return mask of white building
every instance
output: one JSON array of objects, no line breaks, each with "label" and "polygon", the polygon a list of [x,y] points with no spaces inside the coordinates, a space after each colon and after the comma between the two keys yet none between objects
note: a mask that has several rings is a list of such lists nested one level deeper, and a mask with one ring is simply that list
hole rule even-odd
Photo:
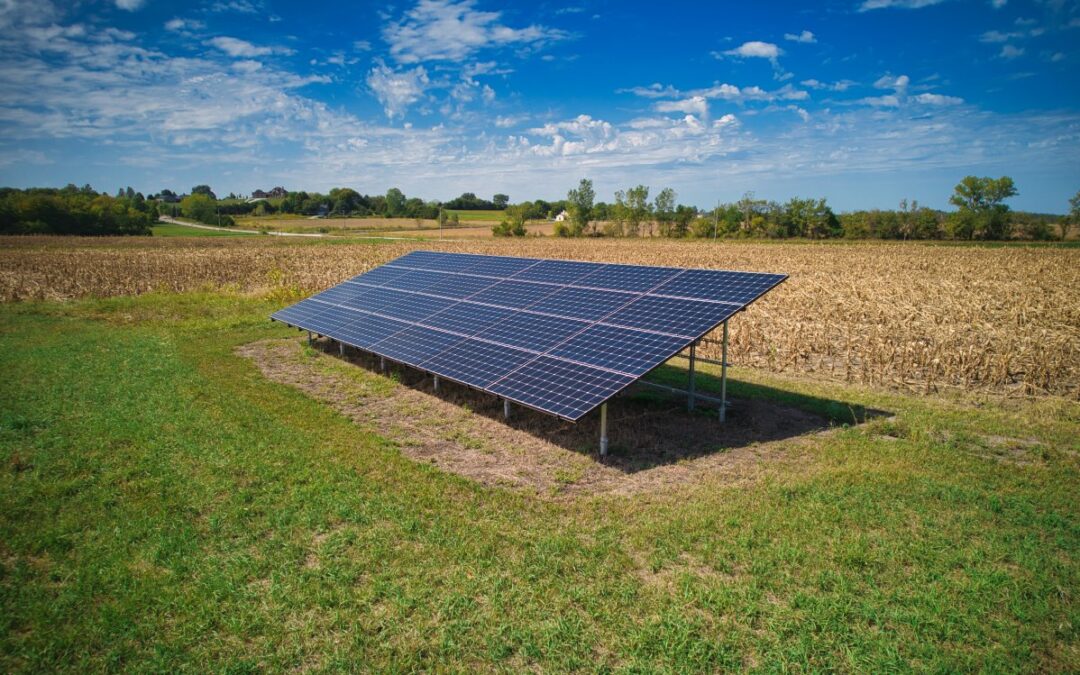
[{"label": "white building", "polygon": [[564,222],[569,218],[569,214],[566,210],[562,210],[560,213],[555,216],[554,221],[557,222]]}]

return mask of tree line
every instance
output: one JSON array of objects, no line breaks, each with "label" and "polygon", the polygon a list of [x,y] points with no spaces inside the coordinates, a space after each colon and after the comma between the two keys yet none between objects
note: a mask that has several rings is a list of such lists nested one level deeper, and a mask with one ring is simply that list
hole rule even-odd
[{"label": "tree line", "polygon": [[63,188],[33,188],[22,190],[11,188],[0,188],[0,234],[117,235],[150,235],[153,222],[158,220],[157,205],[132,189],[120,190],[116,197],[94,191],[88,184],[80,188],[70,184]]},{"label": "tree line", "polygon": [[[1018,193],[1014,182],[1008,175],[999,178],[968,176],[955,186],[950,202],[957,210],[948,212],[922,207],[914,200],[903,199],[896,210],[860,210],[836,214],[824,198],[792,198],[785,202],[757,199],[752,191],[744,194],[738,202],[720,204],[708,211],[676,203],[677,194],[670,188],[661,189],[650,201],[650,187],[641,185],[615,192],[613,203],[596,202],[592,180],[584,179],[568,193],[565,204],[569,218],[555,225],[555,234],[562,237],[593,236],[637,237],[648,236],[711,238],[798,238],[1003,240],[1017,238],[1036,240],[1065,239],[1072,225],[1080,224],[1080,190],[1071,200],[1068,216],[1014,212],[1005,202]],[[525,235],[520,213],[510,206],[505,221],[492,229],[496,235]],[[528,210],[530,202],[518,205]]]},{"label": "tree line", "polygon": [[490,201],[469,193],[445,202],[408,197],[398,188],[390,188],[385,195],[367,195],[343,186],[325,193],[296,191],[271,199],[248,200],[234,194],[220,199],[208,185],[195,185],[187,196],[166,190],[145,197],[128,186],[113,196],[95,191],[88,185],[82,187],[14,189],[0,187],[0,234],[148,234],[159,214],[182,216],[207,224],[227,226],[234,224],[233,216],[280,214],[339,217],[381,217],[437,220],[442,226],[459,223],[458,210],[502,211],[503,219],[491,229],[496,236],[525,236],[529,221],[556,219],[554,234],[564,237],[597,236],[620,237],[659,236],[677,238],[837,238],[999,240],[1016,238],[1043,240],[1066,237],[1071,225],[1080,224],[1080,191],[1069,200],[1069,216],[1013,212],[1005,202],[1018,193],[1014,181],[1008,176],[997,178],[968,176],[955,186],[950,202],[957,210],[947,212],[920,206],[916,200],[903,200],[897,209],[877,209],[835,213],[824,198],[792,198],[785,202],[759,199],[750,191],[737,201],[706,210],[678,203],[676,191],[666,187],[652,195],[649,186],[639,185],[615,192],[613,202],[598,201],[591,179],[582,179],[564,200],[548,201],[541,199],[511,204],[508,194],[495,194]]}]

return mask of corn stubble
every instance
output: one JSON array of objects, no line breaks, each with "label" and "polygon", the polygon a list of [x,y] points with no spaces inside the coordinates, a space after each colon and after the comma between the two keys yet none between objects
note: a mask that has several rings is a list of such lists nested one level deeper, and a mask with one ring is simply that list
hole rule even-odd
[{"label": "corn stubble", "polygon": [[[527,240],[326,245],[254,238],[248,239],[73,239],[39,238],[0,239],[0,300],[9,301],[220,289],[271,296],[284,303],[327,287],[416,248],[629,263],[782,272],[792,278],[730,322],[730,357],[733,362],[780,373],[813,374],[831,379],[919,391],[953,388],[1080,398],[1080,253],[1074,249],[950,247],[892,243],[828,244],[719,244],[646,240]],[[700,354],[719,359],[718,334],[704,340]]]}]

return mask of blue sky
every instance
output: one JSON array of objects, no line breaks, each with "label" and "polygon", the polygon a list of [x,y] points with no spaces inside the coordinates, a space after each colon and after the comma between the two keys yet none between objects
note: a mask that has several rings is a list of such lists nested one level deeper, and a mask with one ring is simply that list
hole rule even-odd
[{"label": "blue sky", "polygon": [[559,198],[582,177],[593,178],[600,199],[638,183],[676,189],[680,201],[705,207],[753,189],[759,197],[824,196],[838,209],[893,207],[905,196],[944,209],[953,185],[965,175],[1012,175],[1020,189],[1013,208],[1061,212],[1080,185],[1080,0],[842,0],[811,3],[634,2],[599,0],[499,4],[477,0],[413,0],[396,4],[218,0],[172,3],[155,0],[104,0],[54,4],[46,0],[0,0],[0,184],[17,186],[83,184],[110,191],[128,184],[146,193],[208,183],[220,194],[274,187],[316,190],[345,185],[372,194],[396,185],[412,196],[447,199],[468,190],[485,197],[503,191],[513,199]]}]

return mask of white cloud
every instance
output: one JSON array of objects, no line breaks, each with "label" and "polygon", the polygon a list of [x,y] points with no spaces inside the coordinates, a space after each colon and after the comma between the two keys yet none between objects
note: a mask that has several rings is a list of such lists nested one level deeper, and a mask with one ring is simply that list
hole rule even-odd
[{"label": "white cloud", "polygon": [[[807,100],[809,96],[808,92],[796,88],[789,84],[772,91],[768,91],[758,86],[739,87],[728,83],[715,82],[712,86],[686,91],[681,91],[669,85],[653,84],[646,87],[636,87],[617,91],[621,93],[630,93],[644,98],[657,99],[665,98],[675,100],[654,104],[654,108],[659,110],[662,103],[667,111],[699,112],[695,110],[683,109],[695,106],[694,99],[710,100],[715,99],[739,103],[758,101],[768,102],[780,100]],[[674,107],[676,104],[684,107]]]},{"label": "white cloud", "polygon": [[263,11],[263,7],[261,2],[254,2],[251,0],[219,0],[210,5],[209,10],[218,13],[231,12],[247,14],[255,14]]},{"label": "white cloud", "polygon": [[638,86],[630,88],[621,89],[617,89],[615,93],[630,93],[643,98],[653,98],[676,97],[680,95],[679,91],[670,85],[664,86],[658,83],[654,83],[648,86]]},{"label": "white cloud", "polygon": [[738,47],[722,52],[723,55],[739,57],[740,58],[764,58],[773,61],[777,59],[782,52],[778,46],[774,44],[760,41],[747,41]]},{"label": "white cloud", "polygon": [[851,80],[841,80],[831,83],[823,82],[816,79],[808,79],[800,82],[800,84],[811,89],[819,90],[824,89],[839,92],[844,92],[852,86],[858,83]]},{"label": "white cloud", "polygon": [[205,28],[205,23],[201,21],[181,18],[173,18],[164,24],[165,29],[169,31],[176,32],[195,30],[200,30]]},{"label": "white cloud", "polygon": [[1006,5],[1008,0],[990,0],[990,4],[994,9],[998,9],[1002,8]]},{"label": "white cloud", "polygon": [[137,11],[145,4],[145,0],[115,0],[115,5],[120,9],[128,11]]},{"label": "white cloud", "polygon": [[371,51],[372,45],[369,41],[365,40],[359,40],[352,43],[353,49],[357,51],[363,51],[361,52]]},{"label": "white cloud", "polygon": [[932,93],[923,93],[912,97],[916,102],[928,105],[941,106],[958,105],[964,103],[962,98]]},{"label": "white cloud", "polygon": [[218,49],[235,58],[247,58],[277,54],[290,54],[295,53],[291,49],[280,47],[257,46],[244,40],[226,36],[219,36],[210,39],[205,43]]},{"label": "white cloud", "polygon": [[864,0],[859,6],[859,11],[862,12],[879,9],[918,9],[939,4],[945,0]]},{"label": "white cloud", "polygon": [[241,60],[235,62],[231,65],[232,69],[244,73],[252,73],[262,69],[263,65],[261,62],[253,60]]},{"label": "white cloud", "polygon": [[910,78],[906,75],[895,76],[885,75],[874,82],[873,87],[880,89],[892,89],[898,93],[905,92],[910,83]]},{"label": "white cloud", "polygon": [[1062,52],[1056,52],[1050,56],[1049,60],[1054,63],[1060,62],[1066,59],[1066,55]]},{"label": "white cloud", "polygon": [[786,33],[784,36],[785,40],[801,43],[816,43],[817,40],[814,34],[808,30],[803,30],[800,34]]},{"label": "white cloud", "polygon": [[546,44],[567,38],[568,34],[564,31],[539,25],[532,25],[520,28],[511,28],[499,22],[501,12],[479,11],[475,9],[475,0],[420,0],[416,7],[408,11],[400,21],[387,25],[381,33],[390,47],[390,53],[399,63],[414,63],[439,60],[461,62],[482,49],[511,46],[527,48],[538,48]]},{"label": "white cloud", "polygon": [[990,30],[982,34],[979,39],[982,43],[1001,43],[1006,42],[1011,39],[1021,37],[1023,34],[1014,32],[1006,33],[996,30]]},{"label": "white cloud", "polygon": [[686,99],[671,101],[660,101],[654,104],[654,109],[659,112],[681,112],[696,115],[703,118],[708,116],[708,104],[705,97],[698,95]]},{"label": "white cloud", "polygon": [[1016,47],[1010,44],[1005,44],[999,54],[999,57],[1004,59],[1011,60],[1023,55],[1025,53],[1025,49]]},{"label": "white cloud", "polygon": [[898,96],[894,95],[882,95],[884,96],[872,97],[865,97],[851,102],[855,104],[861,104],[876,107],[890,107],[894,108],[900,106],[900,100]]},{"label": "white cloud", "polygon": [[430,83],[427,71],[422,65],[410,70],[395,70],[379,61],[366,77],[366,83],[383,106],[386,114],[391,119],[396,116],[403,116],[409,106],[422,99]]}]

